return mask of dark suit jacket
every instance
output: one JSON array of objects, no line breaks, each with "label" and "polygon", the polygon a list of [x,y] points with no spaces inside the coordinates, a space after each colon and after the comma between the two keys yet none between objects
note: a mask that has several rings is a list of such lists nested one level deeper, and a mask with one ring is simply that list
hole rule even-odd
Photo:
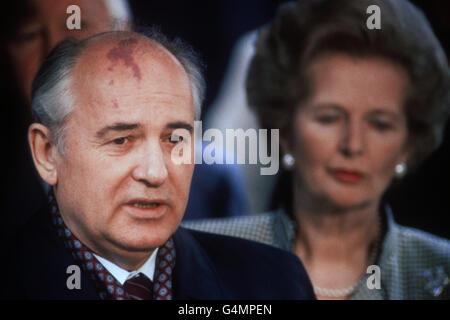
[{"label": "dark suit jacket", "polygon": [[[173,236],[176,249],[176,262],[173,274],[173,294],[175,299],[312,299],[314,295],[311,284],[303,266],[297,257],[287,252],[251,241],[189,230],[180,227]],[[31,218],[23,230],[18,235],[8,255],[8,278],[2,294],[8,299],[100,299],[93,286],[82,270],[81,289],[69,290],[66,285],[68,275],[66,271],[68,266],[76,264],[71,255],[57,235],[51,223],[49,210],[47,206]]]}]

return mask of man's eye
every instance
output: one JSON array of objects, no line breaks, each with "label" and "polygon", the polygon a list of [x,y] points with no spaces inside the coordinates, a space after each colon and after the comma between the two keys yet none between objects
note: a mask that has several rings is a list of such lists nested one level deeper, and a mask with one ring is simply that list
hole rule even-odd
[{"label": "man's eye", "polygon": [[128,140],[128,138],[126,137],[122,137],[120,138],[114,139],[112,142],[117,145],[121,145],[125,144]]},{"label": "man's eye", "polygon": [[183,136],[178,135],[174,134],[173,134],[169,137],[169,141],[172,143],[176,144],[176,143],[184,141],[184,140]]}]

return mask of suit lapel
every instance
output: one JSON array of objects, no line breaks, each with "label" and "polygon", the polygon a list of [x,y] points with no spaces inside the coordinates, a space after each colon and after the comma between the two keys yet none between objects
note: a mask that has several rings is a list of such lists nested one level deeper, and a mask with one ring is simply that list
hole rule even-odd
[{"label": "suit lapel", "polygon": [[176,255],[176,260],[173,277],[174,299],[181,300],[191,299],[194,300],[216,300],[223,299],[227,296],[211,260],[195,238],[185,229],[180,227],[173,237],[175,243]]},{"label": "suit lapel", "polygon": [[51,224],[49,208],[43,209],[32,219],[31,230],[23,242],[18,257],[18,268],[23,269],[17,273],[21,275],[20,282],[22,292],[18,292],[19,296],[23,294],[30,299],[53,299],[57,300],[74,299],[93,300],[100,299],[91,282],[80,266],[80,277],[81,289],[68,289],[67,284],[67,280],[73,273],[67,273],[67,268],[72,265],[77,265],[73,258],[57,235],[55,230]]}]

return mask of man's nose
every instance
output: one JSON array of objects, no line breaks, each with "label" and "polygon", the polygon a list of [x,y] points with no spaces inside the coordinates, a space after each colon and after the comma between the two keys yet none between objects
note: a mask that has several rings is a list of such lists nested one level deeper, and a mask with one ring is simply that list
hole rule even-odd
[{"label": "man's nose", "polygon": [[139,156],[137,158],[137,162],[136,166],[133,171],[133,178],[137,181],[144,183],[148,187],[157,187],[162,185],[166,180],[168,176],[168,173],[163,152],[158,142],[148,142],[142,149]]},{"label": "man's nose", "polygon": [[361,155],[364,151],[365,145],[364,137],[363,126],[362,122],[349,120],[345,122],[342,135],[340,146],[340,150],[345,156],[350,157]]}]

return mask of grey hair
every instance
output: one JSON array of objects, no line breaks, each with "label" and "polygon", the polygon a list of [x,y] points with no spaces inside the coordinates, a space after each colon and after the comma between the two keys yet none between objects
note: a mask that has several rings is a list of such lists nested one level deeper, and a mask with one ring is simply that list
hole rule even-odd
[{"label": "grey hair", "polygon": [[[81,54],[92,39],[105,35],[115,33],[131,33],[127,31],[108,31],[82,40],[70,39],[65,40],[56,46],[42,64],[33,82],[32,89],[32,110],[34,121],[45,125],[50,131],[59,152],[64,153],[66,120],[75,107],[75,97],[72,89],[72,72]],[[138,33],[159,44],[167,50],[180,62],[189,78],[194,107],[194,114],[195,120],[199,120],[201,115],[201,108],[204,98],[206,86],[202,71],[203,66],[197,55],[190,46],[178,39],[170,41],[157,29],[153,28],[145,32]]]},{"label": "grey hair", "polygon": [[74,97],[71,88],[72,77],[71,72],[75,66],[79,56],[84,46],[84,42],[80,42],[74,39],[68,39],[56,46],[42,64],[32,84],[32,110],[34,121],[42,124],[49,128],[55,143],[59,151],[63,153],[64,147],[64,124],[67,117],[74,108]]},{"label": "grey hair", "polygon": [[[157,42],[163,45],[169,52],[173,54],[183,67],[189,79],[191,87],[191,93],[193,98],[194,110],[194,120],[200,120],[203,101],[205,96],[206,86],[203,74],[203,65],[195,52],[185,43],[179,39],[172,42],[169,42],[165,39],[158,38]],[[162,35],[158,33],[160,38]]]}]

